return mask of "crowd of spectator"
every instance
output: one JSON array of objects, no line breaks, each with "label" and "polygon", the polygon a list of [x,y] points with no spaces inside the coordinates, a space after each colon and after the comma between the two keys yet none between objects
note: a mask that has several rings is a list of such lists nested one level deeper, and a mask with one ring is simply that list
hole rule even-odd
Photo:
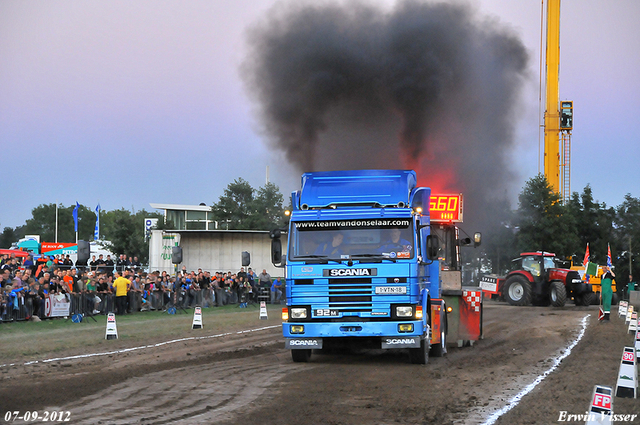
[{"label": "crowd of spectator", "polygon": [[250,267],[246,272],[243,266],[238,272],[217,272],[213,274],[200,268],[196,271],[187,271],[185,266],[173,276],[164,271],[145,272],[136,257],[118,256],[115,262],[109,256],[94,256],[85,267],[75,266],[69,256],[40,256],[35,260],[30,256],[23,259],[12,254],[3,256],[0,260],[0,321],[12,320],[18,317],[28,319],[30,315],[44,317],[44,299],[60,293],[68,299],[78,299],[83,311],[93,314],[105,314],[113,311],[117,314],[155,309],[165,309],[171,306],[186,308],[197,306],[212,307],[233,304],[245,305],[263,300],[272,303],[280,303],[284,284],[279,278],[272,279],[265,269],[258,275]]}]

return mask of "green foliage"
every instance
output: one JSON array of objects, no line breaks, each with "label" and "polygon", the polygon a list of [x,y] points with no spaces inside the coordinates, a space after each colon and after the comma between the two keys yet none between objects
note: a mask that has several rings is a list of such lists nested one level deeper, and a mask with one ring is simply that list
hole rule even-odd
[{"label": "green foliage", "polygon": [[517,224],[519,228],[517,236],[517,246],[520,251],[534,251],[541,250],[553,252],[562,257],[572,256],[574,247],[579,244],[576,228],[575,218],[571,215],[566,213],[566,209],[561,202],[559,194],[555,193],[544,175],[540,174],[527,181],[519,197],[519,206],[517,212]]},{"label": "green foliage", "polygon": [[[24,234],[35,235],[40,235],[40,240],[44,242],[56,242],[56,204],[42,204],[32,210],[32,218],[28,219],[24,228]],[[58,230],[57,241],[71,243],[76,241],[75,228],[73,216],[74,205],[67,207],[58,204],[57,218],[58,222]],[[81,204],[78,211],[78,239],[83,240],[92,240],[95,226],[95,213],[90,209]]]},{"label": "green foliage", "polygon": [[148,212],[144,209],[134,213],[124,209],[120,209],[101,213],[100,221],[101,225],[101,236],[109,242],[105,244],[107,248],[114,253],[129,256],[137,256],[142,263],[146,263],[148,259],[149,246],[144,234],[144,222],[145,218],[160,218],[159,222],[163,220],[160,214]]},{"label": "green foliage", "polygon": [[242,178],[238,178],[228,185],[218,202],[212,206],[212,213],[220,228],[225,229],[258,230],[269,230],[283,225],[283,197],[276,185],[272,183],[268,183],[261,187],[256,192],[249,183]]},{"label": "green foliage", "polygon": [[[623,203],[617,207],[613,225],[613,237],[611,245],[613,261],[618,275],[618,279],[622,278],[623,282],[628,282],[628,274],[633,274],[636,282],[640,273],[640,263],[636,260],[640,255],[640,199],[627,194]],[[632,260],[631,269],[630,271],[629,261],[630,255]]]},{"label": "green foliage", "polygon": [[7,249],[11,247],[12,243],[16,242],[22,236],[18,236],[18,230],[10,227],[5,227],[0,237],[0,249]]}]

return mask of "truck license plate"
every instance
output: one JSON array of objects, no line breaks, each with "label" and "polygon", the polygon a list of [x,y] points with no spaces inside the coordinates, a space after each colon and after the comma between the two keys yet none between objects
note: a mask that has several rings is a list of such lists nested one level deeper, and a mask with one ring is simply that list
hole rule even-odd
[{"label": "truck license plate", "polygon": [[375,290],[375,294],[406,294],[406,292],[407,288],[404,286],[400,287],[396,286],[392,287],[376,287]]}]

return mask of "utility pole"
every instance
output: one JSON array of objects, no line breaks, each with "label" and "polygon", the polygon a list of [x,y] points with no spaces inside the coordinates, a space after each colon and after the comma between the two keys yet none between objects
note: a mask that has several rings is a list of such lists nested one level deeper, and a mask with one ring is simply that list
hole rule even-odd
[{"label": "utility pole", "polygon": [[631,241],[631,235],[629,235],[629,251],[628,249],[629,257],[629,275],[633,275],[632,266],[632,260]]}]

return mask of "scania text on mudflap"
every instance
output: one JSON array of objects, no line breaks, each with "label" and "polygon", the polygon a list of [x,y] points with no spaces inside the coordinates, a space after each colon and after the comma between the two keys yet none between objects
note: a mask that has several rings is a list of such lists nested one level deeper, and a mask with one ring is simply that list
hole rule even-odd
[{"label": "scania text on mudflap", "polygon": [[[324,350],[343,345],[368,348],[408,350],[412,363],[426,364],[430,355],[439,357],[446,353],[448,341],[461,345],[470,344],[482,336],[482,293],[480,288],[462,288],[459,248],[472,243],[470,238],[460,239],[456,224],[462,221],[462,195],[433,195],[428,187],[417,187],[416,172],[408,170],[358,170],[351,171],[317,172],[303,174],[301,190],[292,193],[292,211],[288,228],[272,230],[272,259],[275,265],[285,268],[287,305],[283,310],[283,334],[294,361],[308,361],[313,350]],[[283,231],[287,233],[286,256],[281,239]],[[480,235],[476,233],[473,245],[480,244]]]}]

